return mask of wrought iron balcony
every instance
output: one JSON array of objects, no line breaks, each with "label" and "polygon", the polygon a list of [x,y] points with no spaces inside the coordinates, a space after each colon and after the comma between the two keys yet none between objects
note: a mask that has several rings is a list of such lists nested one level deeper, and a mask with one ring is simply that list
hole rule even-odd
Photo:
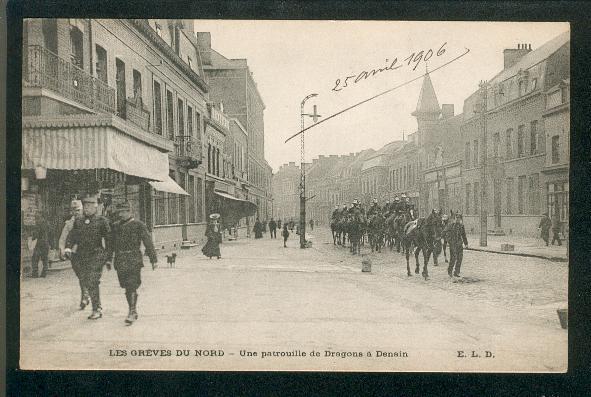
[{"label": "wrought iron balcony", "polygon": [[80,103],[87,107],[102,113],[116,114],[115,97],[115,90],[70,62],[59,57],[55,54],[42,46],[33,45],[28,47],[23,60],[23,86],[49,89],[67,98]]},{"label": "wrought iron balcony", "polygon": [[199,141],[191,136],[176,136],[175,139],[175,153],[176,155],[186,168],[197,168],[200,163],[202,162]]},{"label": "wrought iron balcony", "polygon": [[126,101],[126,108],[124,114],[125,118],[129,121],[137,125],[146,131],[149,131],[150,127],[150,112],[144,108],[143,103],[140,96],[136,98],[128,98]]}]

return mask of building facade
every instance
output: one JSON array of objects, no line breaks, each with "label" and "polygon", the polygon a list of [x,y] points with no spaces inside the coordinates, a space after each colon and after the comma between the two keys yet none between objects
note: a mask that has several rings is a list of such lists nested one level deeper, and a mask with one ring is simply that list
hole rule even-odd
[{"label": "building facade", "polygon": [[247,134],[246,176],[249,183],[248,188],[248,200],[256,205],[256,213],[251,218],[270,219],[272,215],[271,169],[264,157],[264,112],[265,106],[252,74],[245,59],[228,59],[214,50],[211,45],[211,35],[206,32],[199,32],[197,35],[203,68],[207,77],[210,97],[213,102],[223,103],[225,113],[232,118],[236,118],[246,130]]}]

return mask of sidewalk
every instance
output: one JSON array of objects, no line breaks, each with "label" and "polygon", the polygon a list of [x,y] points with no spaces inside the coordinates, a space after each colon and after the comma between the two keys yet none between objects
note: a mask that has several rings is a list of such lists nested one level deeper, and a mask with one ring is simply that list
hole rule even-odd
[{"label": "sidewalk", "polygon": [[[559,262],[564,262],[568,261],[567,254],[567,247],[568,241],[562,240],[562,246],[552,245],[546,246],[542,239],[516,236],[487,236],[487,247],[480,247],[480,237],[476,234],[472,234],[467,236],[469,244],[468,250],[491,252],[502,254],[539,258]],[[514,251],[505,251],[501,250],[501,244],[510,244],[514,246]]]}]

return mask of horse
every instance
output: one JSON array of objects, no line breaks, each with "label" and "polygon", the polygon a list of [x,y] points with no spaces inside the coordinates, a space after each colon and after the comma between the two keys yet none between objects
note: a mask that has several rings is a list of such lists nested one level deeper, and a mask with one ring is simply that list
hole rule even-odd
[{"label": "horse", "polygon": [[439,213],[433,212],[426,218],[421,218],[407,223],[404,228],[403,246],[407,264],[407,275],[411,276],[409,263],[410,251],[415,246],[414,254],[416,262],[415,274],[419,274],[420,265],[418,257],[421,250],[423,252],[424,262],[422,275],[427,281],[429,277],[428,270],[428,262],[432,253],[433,255],[434,266],[438,266],[437,259],[441,249],[442,221]]},{"label": "horse", "polygon": [[381,253],[381,248],[383,244],[384,231],[385,223],[385,218],[380,212],[372,216],[368,224],[368,236],[369,242],[372,252],[376,251]]},{"label": "horse", "polygon": [[395,216],[394,221],[394,235],[396,251],[400,253],[402,248],[402,252],[404,255],[403,244],[404,237],[405,231],[405,225],[406,225],[413,220],[408,212],[401,212]]},{"label": "horse", "polygon": [[360,212],[350,213],[347,222],[347,229],[349,237],[350,245],[350,252],[353,254],[360,254],[360,241],[363,236],[363,230],[365,222],[363,215]]}]

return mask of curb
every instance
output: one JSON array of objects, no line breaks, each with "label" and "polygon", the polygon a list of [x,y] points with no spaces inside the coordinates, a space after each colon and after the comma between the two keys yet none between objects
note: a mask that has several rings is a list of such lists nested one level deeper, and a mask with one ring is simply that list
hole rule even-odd
[{"label": "curb", "polygon": [[522,253],[518,252],[504,251],[500,251],[483,249],[470,247],[467,247],[466,250],[470,250],[474,251],[485,252],[504,255],[509,255],[525,257],[529,257],[543,259],[555,262],[568,262],[568,259],[563,257],[548,256],[535,254]]}]

